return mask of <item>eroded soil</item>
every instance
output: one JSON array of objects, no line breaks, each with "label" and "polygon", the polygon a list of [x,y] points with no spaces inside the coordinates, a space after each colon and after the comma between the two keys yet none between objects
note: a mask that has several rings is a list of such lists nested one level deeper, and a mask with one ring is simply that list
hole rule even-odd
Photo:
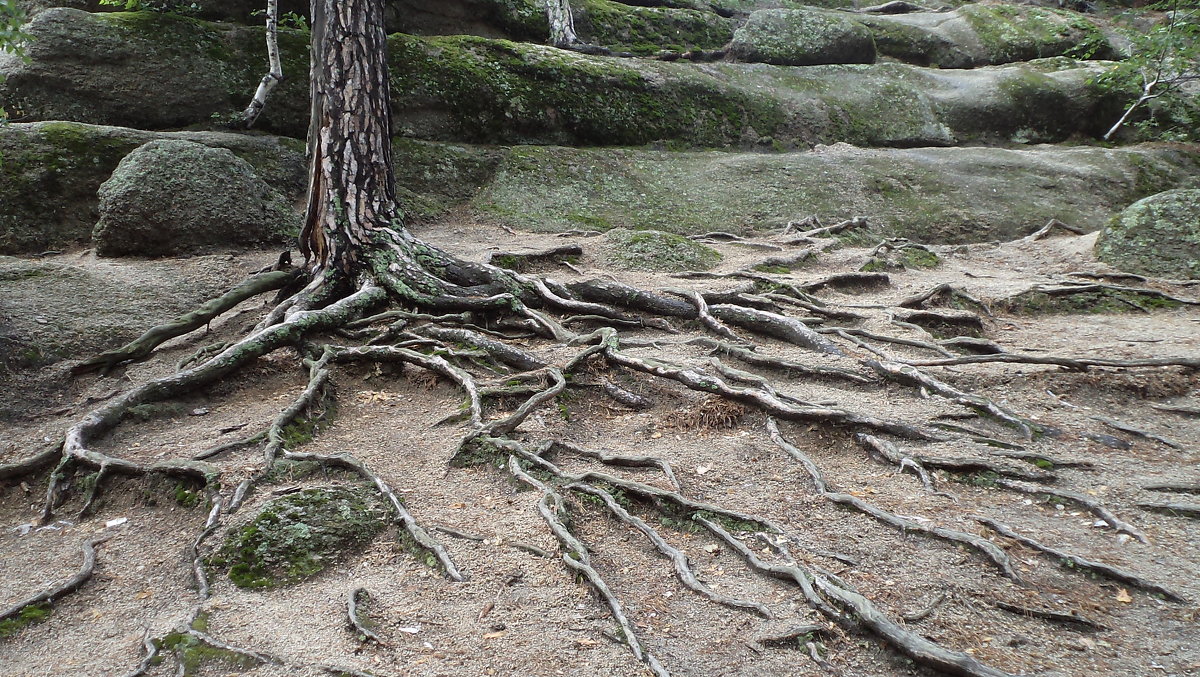
[{"label": "eroded soil", "polygon": [[[908,629],[1011,674],[1120,676],[1200,673],[1195,617],[1200,596],[1200,527],[1193,518],[1139,508],[1145,502],[1196,503],[1195,496],[1147,490],[1157,484],[1200,485],[1198,418],[1153,406],[1200,407],[1200,374],[1180,367],[1069,371],[1052,366],[996,363],[922,368],[946,383],[988,398],[1054,432],[1031,439],[937,395],[876,378],[867,384],[770,372],[726,358],[729,365],[771,377],[779,391],[803,400],[923,427],[936,420],[971,429],[930,443],[893,439],[903,452],[926,457],[969,457],[1046,475],[1047,486],[1087,495],[1147,535],[1147,543],[1120,532],[1072,501],[1006,490],[992,474],[930,470],[938,493],[927,492],[916,475],[872,458],[845,427],[781,422],[783,435],[813,460],[831,486],[909,520],[983,536],[1006,550],[1023,582],[1008,579],[976,551],[920,534],[907,533],[822,498],[804,468],[769,439],[762,412],[712,401],[673,382],[623,370],[582,375],[577,386],[527,419],[511,437],[533,445],[556,438],[610,454],[654,456],[671,463],[685,496],[782,523],[795,560],[843,580]],[[338,367],[335,377],[336,419],[301,449],[319,454],[352,453],[400,493],[409,511],[443,543],[469,580],[453,583],[400,546],[394,529],[305,582],[268,590],[241,589],[219,576],[203,606],[209,634],[223,642],[283,659],[288,665],[232,663],[215,654],[182,666],[169,651],[146,674],[320,674],[320,665],[385,675],[642,675],[648,672],[623,643],[608,607],[562,564],[560,546],[535,507],[540,497],[492,463],[460,469],[447,465],[466,424],[437,424],[462,404],[458,389],[415,368]],[[144,657],[143,639],[164,636],[186,622],[197,600],[188,550],[208,516],[204,499],[191,503],[169,479],[108,479],[89,515],[77,516],[85,493],[77,486],[46,527],[37,525],[48,473],[0,482],[0,609],[63,580],[80,568],[80,543],[105,533],[92,579],[56,604],[47,618],[0,639],[0,671],[7,675],[124,675]],[[837,628],[811,609],[796,586],[753,573],[738,554],[706,532],[636,501],[630,507],[687,555],[698,578],[720,594],[761,602],[774,618],[713,603],[682,587],[670,564],[642,535],[595,503],[563,491],[578,535],[650,652],[674,675],[933,675],[872,635]],[[890,271],[888,287],[815,292],[824,302],[868,317],[847,325],[900,338],[934,341],[923,331],[889,322],[888,310],[907,297],[946,281],[985,301],[1006,298],[1034,284],[1065,280],[1070,272],[1104,271],[1090,256],[1092,236],[1056,236],[1038,241],[933,248],[943,259],[936,268]],[[172,407],[123,424],[95,450],[139,462],[186,457],[265,428],[304,388],[306,377],[290,351],[282,351]],[[1144,312],[1029,315],[998,311],[984,320],[984,335],[1013,353],[1118,359],[1200,356],[1200,306]],[[0,464],[25,458],[113,391],[164,373],[202,344],[236,337],[265,311],[256,301],[212,324],[210,334],[174,340],[146,362],[68,382],[60,366],[10,379],[6,400],[39,402],[9,424],[0,443]],[[579,241],[586,253],[574,266],[548,266],[542,271],[566,282],[606,274],[595,238],[516,234],[473,222],[417,233],[467,258],[483,259],[493,247],[519,252]],[[1178,604],[1039,553],[980,525],[982,515],[1052,547],[1127,570],[1190,600]],[[622,337],[654,340],[654,346],[627,348],[630,355],[700,365],[710,351],[687,341],[702,335],[700,326],[672,320],[679,333],[621,328]],[[300,488],[359,482],[347,473],[320,471],[263,484],[221,530],[242,524],[273,496]],[[862,266],[871,250],[846,246],[778,278],[802,282]],[[745,281],[621,272],[621,281],[645,288],[728,289]],[[670,490],[669,480],[656,469],[605,467],[590,459],[561,454],[554,458],[566,472],[597,470]],[[370,592],[369,614],[383,643],[363,642],[347,625],[346,598],[358,586]],[[263,463],[255,445],[216,457],[224,493]],[[654,403],[640,412],[621,406],[593,387],[605,375]],[[772,251],[720,243],[722,273],[747,268]],[[759,337],[760,353],[812,365],[831,363],[791,344]],[[563,364],[580,350],[536,340],[518,344],[553,363]],[[67,255],[119,282],[143,263],[106,264]],[[888,355],[914,360],[939,357],[926,349],[871,341]],[[781,561],[765,535],[736,534],[762,557]],[[762,639],[808,623],[823,629],[777,644]],[[1200,297],[1196,287],[1155,281],[1145,285],[1181,297]],[[1104,417],[1161,437],[1176,446],[1120,430],[1092,417]],[[1019,609],[1077,615],[1091,623],[1033,617]],[[488,417],[507,415],[520,401],[490,401]],[[1053,460],[1033,464],[1003,454],[1017,451]],[[841,343],[856,359],[874,357],[858,345]],[[261,251],[246,258],[267,266],[275,254]]]}]

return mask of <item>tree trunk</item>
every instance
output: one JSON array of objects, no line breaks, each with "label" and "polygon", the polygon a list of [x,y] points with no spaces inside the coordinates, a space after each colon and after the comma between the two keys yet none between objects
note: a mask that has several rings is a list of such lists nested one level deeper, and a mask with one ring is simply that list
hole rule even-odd
[{"label": "tree trunk", "polygon": [[569,0],[546,0],[546,8],[550,31],[550,42],[553,46],[564,48],[569,47],[579,42],[574,30],[573,17],[570,6]]},{"label": "tree trunk", "polygon": [[311,159],[307,214],[300,242],[301,252],[316,270],[330,269],[351,277],[362,271],[362,252],[383,235],[397,241],[408,240],[396,202],[392,161],[387,56],[382,0],[311,0],[312,29],[311,82],[312,112],[308,142]]}]

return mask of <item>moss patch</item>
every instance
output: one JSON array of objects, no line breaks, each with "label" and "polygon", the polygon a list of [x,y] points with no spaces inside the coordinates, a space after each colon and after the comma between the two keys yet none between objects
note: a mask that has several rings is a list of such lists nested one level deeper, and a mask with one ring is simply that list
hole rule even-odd
[{"label": "moss patch", "polygon": [[604,254],[607,263],[618,269],[671,272],[690,270],[707,270],[717,265],[722,256],[715,250],[684,237],[659,231],[636,231],[617,229],[606,233],[607,243]]},{"label": "moss patch", "polygon": [[[184,632],[173,632],[154,642],[160,651],[173,653],[182,669],[182,675],[189,677],[200,674],[204,666],[216,663],[229,668],[248,669],[258,664],[256,660],[248,656],[209,645],[191,634]],[[205,628],[192,628],[202,632]]]},{"label": "moss patch", "polygon": [[15,617],[0,621],[0,638],[7,637],[16,633],[21,629],[29,625],[40,623],[48,619],[53,611],[49,602],[24,606]]},{"label": "moss patch", "polygon": [[386,511],[373,493],[363,488],[329,487],[309,489],[269,501],[252,521],[244,526],[230,530],[220,550],[207,560],[210,567],[227,572],[231,581],[242,588],[269,588],[296,582],[314,575],[339,558],[347,548],[368,542],[378,534],[386,522]]},{"label": "moss patch", "polygon": [[678,51],[718,49],[728,43],[734,31],[734,20],[722,17],[710,11],[661,7],[637,7],[607,0],[584,0],[572,3],[576,32],[583,40],[615,50],[644,55],[664,50]]},{"label": "moss patch", "polygon": [[1034,291],[1022,293],[1008,300],[1004,305],[1008,311],[1019,314],[1079,314],[1144,312],[1152,310],[1171,309],[1179,307],[1180,303],[1164,297],[1130,291],[1101,290],[1064,295],[1051,295]]}]

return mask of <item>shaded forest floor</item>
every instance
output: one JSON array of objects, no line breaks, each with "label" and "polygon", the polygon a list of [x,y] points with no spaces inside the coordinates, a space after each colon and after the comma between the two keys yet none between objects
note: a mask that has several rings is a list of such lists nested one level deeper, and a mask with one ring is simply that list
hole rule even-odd
[{"label": "shaded forest floor", "polygon": [[[909,629],[1009,673],[1049,675],[1183,675],[1200,673],[1200,647],[1194,642],[1200,586],[1200,525],[1182,513],[1145,508],[1150,503],[1195,504],[1196,496],[1150,489],[1162,485],[1198,486],[1200,373],[1182,367],[1070,370],[1052,366],[997,363],[921,367],[925,372],[1043,426],[1033,438],[924,389],[888,382],[772,372],[722,356],[730,366],[771,375],[781,394],[918,426],[943,425],[941,441],[895,440],[896,448],[922,463],[937,490],[856,442],[853,427],[780,422],[782,435],[813,461],[833,488],[913,523],[974,534],[1005,549],[1021,582],[1009,579],[974,549],[900,529],[822,497],[805,468],[771,440],[761,411],[696,393],[670,381],[614,368],[609,378],[653,404],[637,411],[602,395],[599,373],[584,374],[556,401],[528,418],[510,437],[532,445],[554,438],[606,454],[654,456],[670,463],[682,495],[784,525],[793,558],[847,583]],[[465,424],[439,424],[463,400],[457,387],[420,369],[348,365],[334,371],[336,410],[301,450],[325,454],[351,452],[400,493],[408,510],[443,543],[469,580],[453,583],[407,551],[393,529],[347,555],[310,580],[269,590],[241,589],[221,575],[203,606],[205,631],[223,642],[286,659],[288,665],[260,663],[217,651],[177,652],[147,674],[318,674],[323,664],[382,675],[642,675],[647,669],[630,654],[608,608],[560,562],[559,545],[536,509],[539,496],[490,463],[461,469],[447,465]],[[145,637],[162,637],[187,620],[196,601],[189,548],[206,521],[204,496],[163,478],[110,478],[86,517],[76,517],[85,493],[76,486],[48,526],[37,527],[46,481],[45,474],[0,483],[0,608],[70,577],[81,565],[81,543],[106,534],[91,580],[53,606],[49,616],[0,638],[0,662],[6,675],[123,675],[139,666]],[[675,675],[932,675],[874,637],[833,626],[807,606],[798,588],[751,572],[729,543],[635,501],[632,508],[689,557],[697,577],[719,594],[765,604],[772,618],[714,603],[681,586],[668,561],[638,532],[596,503],[568,493],[573,526],[650,652]],[[859,319],[823,323],[930,344],[938,338],[913,323],[899,325],[902,300],[947,282],[988,305],[979,334],[1011,353],[1121,359],[1200,356],[1200,306],[1125,312],[1019,313],[1001,303],[1032,285],[1091,280],[1068,273],[1104,273],[1090,255],[1094,236],[1055,235],[1036,241],[932,247],[942,261],[934,267],[887,270],[887,284],[827,286],[811,292],[829,308],[862,315]],[[141,462],[181,459],[265,428],[305,387],[293,356],[279,353],[184,401],[159,405],[104,439],[96,450]],[[35,402],[8,424],[0,446],[0,465],[25,457],[115,390],[165,374],[201,345],[238,336],[265,311],[256,300],[194,335],[171,341],[152,358],[101,377],[64,378],[62,365],[15,375],[3,397],[9,407]],[[515,234],[484,224],[448,224],[417,234],[469,259],[482,260],[493,250],[535,251],[576,241],[585,253],[569,267],[550,262],[534,269],[565,282],[609,275],[644,289],[736,290],[746,279],[695,279],[607,269],[598,238]],[[685,364],[705,364],[712,350],[692,341],[705,335],[698,322],[672,321],[676,334],[649,328],[621,329],[621,338],[651,340],[628,354]],[[359,483],[355,477],[295,465],[261,486],[229,524],[241,525],[266,501],[304,488]],[[1191,600],[1180,604],[1000,536],[980,516],[1072,555],[1118,567]],[[776,278],[801,283],[861,267],[872,247],[843,246]],[[554,460],[565,472],[597,470],[669,490],[675,487],[659,469],[607,467],[590,457],[560,453]],[[370,593],[369,615],[381,642],[364,641],[347,625],[346,598],[360,586]],[[253,445],[216,457],[225,488],[256,471],[262,456]],[[871,358],[870,348],[910,361],[941,357],[925,348],[863,338],[866,346],[841,342],[854,357]],[[759,338],[760,353],[816,368],[830,360],[782,341]],[[724,242],[719,273],[749,269],[772,251]],[[579,350],[535,339],[522,346],[552,364],[567,362]],[[1058,491],[1077,493],[1104,506],[1131,527],[1124,533]],[[1108,279],[1189,299],[1200,296],[1197,285]],[[749,527],[735,536],[766,559],[778,538]],[[105,262],[105,276],[137,276],[138,261]],[[978,459],[1004,472],[941,463],[938,459]],[[274,252],[242,256],[250,270],[273,262]],[[64,265],[95,267],[91,254],[65,254]],[[508,413],[520,400],[491,401],[489,418]],[[818,626],[788,639],[771,640],[806,625]]]}]

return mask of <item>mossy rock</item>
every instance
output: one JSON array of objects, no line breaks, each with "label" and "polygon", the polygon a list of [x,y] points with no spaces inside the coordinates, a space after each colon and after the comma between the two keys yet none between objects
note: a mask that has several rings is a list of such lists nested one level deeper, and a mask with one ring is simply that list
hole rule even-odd
[{"label": "mossy rock", "polygon": [[154,139],[184,139],[209,146],[227,148],[252,166],[255,173],[290,202],[300,198],[306,188],[306,166],[303,142],[282,137],[221,132],[151,132],[125,128],[58,121],[0,125],[0,254],[38,253],[88,242],[99,215],[97,190],[128,153]]},{"label": "mossy rock", "polygon": [[947,68],[971,68],[1058,56],[1068,56],[1087,59],[1110,59],[1119,56],[1098,24],[1075,12],[1007,4],[974,3],[950,12],[922,12],[892,15],[858,15],[853,18],[869,28],[880,55],[919,65]]},{"label": "mossy rock", "polygon": [[[397,33],[388,38],[395,131],[409,137],[460,142],[583,145],[640,145],[658,143],[671,148],[768,146],[779,150],[841,141],[866,146],[933,146],[971,142],[1060,141],[1073,135],[1100,133],[1125,102],[1120,95],[1102,92],[1094,80],[1107,66],[1064,59],[992,69],[934,72],[900,64],[810,66],[805,68],[724,62],[702,64],[590,56],[546,46],[467,36],[417,37]],[[262,73],[262,29],[145,12],[95,15],[69,9],[52,9],[37,14],[27,27],[35,36],[27,60],[0,54],[0,97],[15,116],[28,120],[54,119],[158,129],[216,125],[241,111]],[[309,109],[307,78],[307,32],[286,30],[279,34],[286,81],[275,90],[259,128],[300,138],[306,134]]]},{"label": "mossy rock", "polygon": [[[200,123],[217,123],[243,110],[265,70],[263,28],[206,22],[195,18],[151,12],[92,13],[70,8],[51,8],[37,14],[23,27],[32,37],[27,46],[27,59],[0,50],[0,98],[13,119],[72,121],[150,129],[172,129]],[[307,33],[282,28],[278,35],[286,80],[275,89],[258,127],[303,138],[309,113]]]},{"label": "mossy rock", "polygon": [[369,542],[382,530],[387,522],[387,511],[374,493],[365,488],[336,486],[308,489],[268,501],[254,519],[244,526],[230,530],[218,552],[207,560],[209,566],[226,572],[235,585],[244,588],[267,588],[294,583],[313,576],[342,557],[346,551]]},{"label": "mossy rock", "polygon": [[1095,253],[1099,259],[1123,271],[1157,277],[1195,279],[1200,278],[1200,189],[1179,189],[1164,192],[1142,199],[1127,208],[1111,220],[1101,232],[1095,246]]},{"label": "mossy rock", "polygon": [[[199,257],[182,265],[178,260],[146,260],[110,259],[100,266],[93,260],[71,256],[24,259],[0,255],[0,296],[6,300],[0,311],[0,382],[16,371],[46,366],[60,361],[78,359],[120,346],[142,334],[147,328],[194,309],[200,304],[219,295],[246,278],[248,272],[246,264],[227,255]],[[8,419],[43,399],[39,393],[10,387],[0,389],[0,422]]]},{"label": "mossy rock", "polygon": [[733,19],[723,17],[711,11],[668,7],[638,7],[608,0],[577,0],[571,3],[576,32],[582,40],[614,50],[644,55],[653,54],[661,50],[679,51],[719,49],[729,42],[734,33],[735,24]]},{"label": "mossy rock", "polygon": [[620,270],[631,270],[665,272],[674,272],[711,269],[719,263],[722,257],[716,250],[675,234],[651,230],[636,231],[623,229],[613,229],[605,234],[604,256],[608,264]]},{"label": "mossy rock", "polygon": [[956,12],[966,20],[983,46],[988,64],[1004,63],[1056,56],[1071,56],[1102,59],[1115,58],[1117,54],[1099,27],[1091,21],[1075,12],[1037,7],[1026,7],[1002,3],[973,3],[960,8]]},{"label": "mossy rock", "polygon": [[836,15],[815,10],[797,9],[777,9],[752,12],[746,23],[735,32],[729,50],[731,55],[742,61],[796,66],[826,64],[874,63],[876,55],[876,48],[870,32],[864,25]]},{"label": "mossy rock", "polygon": [[248,246],[297,236],[301,218],[286,202],[283,196],[258,177],[251,165],[228,150],[179,139],[159,139],[143,145],[122,159],[110,178],[99,187],[99,217],[93,235],[97,253],[103,256],[157,256],[196,252],[215,247]]}]

